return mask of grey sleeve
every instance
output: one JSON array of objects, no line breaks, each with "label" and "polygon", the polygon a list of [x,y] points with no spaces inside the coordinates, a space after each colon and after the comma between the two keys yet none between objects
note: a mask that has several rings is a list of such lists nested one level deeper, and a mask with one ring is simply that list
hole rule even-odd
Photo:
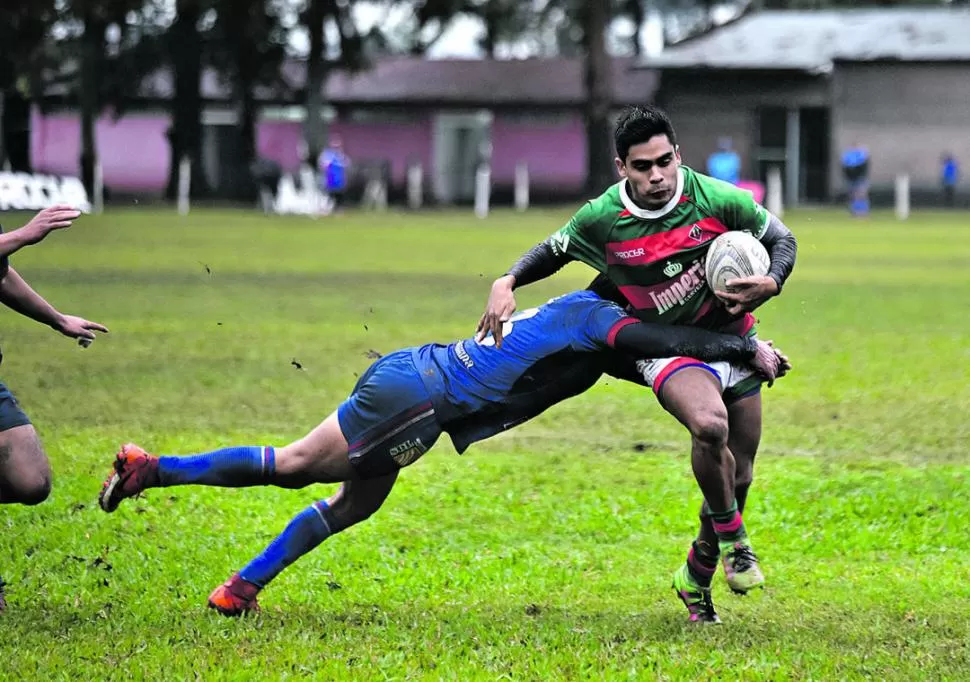
[{"label": "grey sleeve", "polygon": [[761,240],[768,251],[771,263],[768,273],[777,283],[780,291],[793,270],[797,253],[797,241],[793,233],[774,215],[770,214],[769,223]]},{"label": "grey sleeve", "polygon": [[708,362],[724,360],[731,362],[743,362],[751,360],[757,351],[757,343],[755,339],[713,332],[694,327],[638,322],[623,326],[615,335],[614,348],[631,354],[637,357],[652,357],[685,356]]},{"label": "grey sleeve", "polygon": [[572,260],[560,252],[558,256],[547,240],[538,244],[527,252],[516,261],[506,274],[515,276],[514,289],[549,277]]}]

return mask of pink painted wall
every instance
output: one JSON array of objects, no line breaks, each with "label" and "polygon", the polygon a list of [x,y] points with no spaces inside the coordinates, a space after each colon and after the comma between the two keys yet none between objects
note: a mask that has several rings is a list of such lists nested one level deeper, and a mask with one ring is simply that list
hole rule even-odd
[{"label": "pink painted wall", "polygon": [[[328,130],[333,134],[339,134],[342,139],[345,152],[350,156],[352,162],[372,161],[390,159],[393,182],[402,184],[406,183],[406,168],[410,159],[420,159],[426,170],[430,168],[433,147],[431,115],[409,123],[359,123],[338,121],[331,124]],[[285,171],[295,171],[299,164],[299,146],[302,139],[303,128],[301,122],[265,121],[257,126],[257,151],[260,156],[278,161]]]},{"label": "pink painted wall", "polygon": [[586,174],[586,142],[582,118],[578,115],[570,115],[562,121],[529,122],[497,113],[492,124],[492,178],[498,184],[510,185],[514,183],[515,167],[520,160],[528,164],[530,183],[535,188],[567,193],[582,191]]},{"label": "pink painted wall", "polygon": [[[124,191],[162,191],[167,183],[170,151],[166,135],[169,117],[155,114],[129,114],[115,122],[109,115],[98,118],[95,131],[97,150],[102,163],[106,188]],[[65,175],[79,175],[80,118],[73,114],[59,114],[43,116],[35,106],[32,112],[31,158],[34,171]]]},{"label": "pink painted wall", "polygon": [[[527,161],[533,187],[557,194],[571,195],[582,191],[586,167],[585,136],[581,116],[571,115],[562,120],[528,121],[498,113],[492,125],[493,179],[497,185],[512,186],[516,164],[521,160]],[[170,123],[167,115],[132,113],[116,122],[106,115],[97,121],[96,140],[103,166],[106,186],[116,191],[162,193],[168,180],[170,152],[166,132]],[[330,130],[342,137],[346,153],[357,162],[390,159],[393,182],[399,186],[405,185],[407,163],[414,158],[421,161],[428,175],[433,171],[433,137],[432,114],[408,122],[368,123],[340,121],[331,124]],[[36,172],[77,175],[80,140],[79,118],[72,114],[41,115],[36,108],[32,115],[31,156]],[[277,160],[287,172],[298,168],[302,123],[286,121],[262,121],[257,126],[257,151],[261,156]]]}]

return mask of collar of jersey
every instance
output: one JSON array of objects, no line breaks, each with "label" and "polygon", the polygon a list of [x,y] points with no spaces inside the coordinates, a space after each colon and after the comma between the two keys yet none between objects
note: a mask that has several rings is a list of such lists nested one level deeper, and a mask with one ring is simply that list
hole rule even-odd
[{"label": "collar of jersey", "polygon": [[644,209],[636,205],[628,195],[627,190],[627,179],[625,178],[619,182],[619,195],[622,203],[625,209],[638,218],[655,220],[663,217],[672,211],[679,203],[683,193],[684,185],[684,171],[682,166],[678,171],[676,191],[673,196],[661,209],[651,210]]}]

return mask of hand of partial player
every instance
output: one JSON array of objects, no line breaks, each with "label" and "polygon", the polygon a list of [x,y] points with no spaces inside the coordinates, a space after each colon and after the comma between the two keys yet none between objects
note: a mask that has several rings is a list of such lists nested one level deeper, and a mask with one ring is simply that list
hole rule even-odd
[{"label": "hand of partial player", "polygon": [[109,331],[106,327],[98,323],[90,321],[80,317],[69,315],[63,315],[54,326],[55,329],[66,336],[78,339],[81,346],[86,347],[90,345],[96,338],[95,331],[106,333]]},{"label": "hand of partial player", "polygon": [[80,211],[66,205],[56,205],[39,212],[24,226],[19,230],[24,236],[27,244],[34,244],[40,242],[53,230],[70,227],[75,219],[81,215]]},{"label": "hand of partial player", "polygon": [[727,311],[733,315],[739,315],[754,310],[779,292],[778,283],[771,276],[753,276],[729,280],[724,284],[733,291],[716,291],[716,295],[725,303]]},{"label": "hand of partial player", "polygon": [[477,342],[482,341],[490,331],[494,339],[496,347],[501,347],[503,324],[508,321],[516,309],[516,303],[513,291],[514,278],[510,276],[504,276],[494,282],[491,290],[485,311],[478,324],[475,338]]}]

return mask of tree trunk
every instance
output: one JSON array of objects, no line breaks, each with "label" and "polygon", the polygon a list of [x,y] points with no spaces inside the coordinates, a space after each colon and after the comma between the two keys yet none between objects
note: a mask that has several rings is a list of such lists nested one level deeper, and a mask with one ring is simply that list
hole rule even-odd
[{"label": "tree trunk", "polygon": [[230,42],[229,53],[233,69],[234,99],[239,117],[236,128],[237,142],[231,154],[235,161],[226,168],[226,177],[233,198],[247,201],[255,198],[256,187],[252,172],[252,166],[256,158],[255,126],[257,117],[257,105],[253,92],[258,75],[260,55],[252,46],[253,26],[256,14],[256,0],[249,0],[245,2],[227,0],[220,5],[220,12],[225,13],[227,38]]},{"label": "tree trunk", "polygon": [[635,29],[631,41],[631,47],[635,57],[639,57],[642,55],[641,34],[646,23],[646,15],[643,4],[638,0],[633,0],[630,4],[631,19],[635,25]]},{"label": "tree trunk", "polygon": [[174,72],[174,96],[171,102],[171,128],[169,133],[171,156],[169,179],[166,191],[166,198],[174,199],[177,192],[180,160],[186,155],[192,160],[191,183],[191,196],[196,197],[208,194],[208,183],[203,169],[201,148],[202,136],[201,116],[202,112],[201,84],[202,68],[202,40],[197,28],[201,12],[199,0],[178,0],[177,9],[178,14],[168,36],[168,52]]},{"label": "tree trunk", "polygon": [[587,191],[591,194],[602,192],[615,178],[612,163],[610,124],[610,111],[612,103],[612,62],[606,50],[606,32],[609,11],[607,2],[590,2],[585,9],[584,35],[586,44],[585,84],[586,92],[586,125],[588,158]]},{"label": "tree trunk", "polygon": [[84,30],[82,40],[80,85],[81,135],[80,173],[82,182],[89,195],[93,195],[94,170],[97,158],[95,126],[99,110],[99,94],[98,77],[103,49],[105,27],[103,21],[99,19],[88,4],[83,15]]},{"label": "tree trunk", "polygon": [[327,71],[325,61],[325,45],[324,24],[327,14],[327,0],[310,0],[304,18],[308,31],[310,45],[307,63],[307,72],[305,86],[305,98],[306,118],[304,126],[304,136],[307,147],[308,161],[311,166],[315,166],[316,160],[324,145],[326,132],[326,127],[323,117],[323,109],[325,102],[324,89],[327,78]]},{"label": "tree trunk", "polygon": [[483,20],[485,32],[482,46],[488,59],[495,59],[495,55],[498,38],[500,19],[499,13],[503,10],[493,2],[486,5],[483,15]]}]

